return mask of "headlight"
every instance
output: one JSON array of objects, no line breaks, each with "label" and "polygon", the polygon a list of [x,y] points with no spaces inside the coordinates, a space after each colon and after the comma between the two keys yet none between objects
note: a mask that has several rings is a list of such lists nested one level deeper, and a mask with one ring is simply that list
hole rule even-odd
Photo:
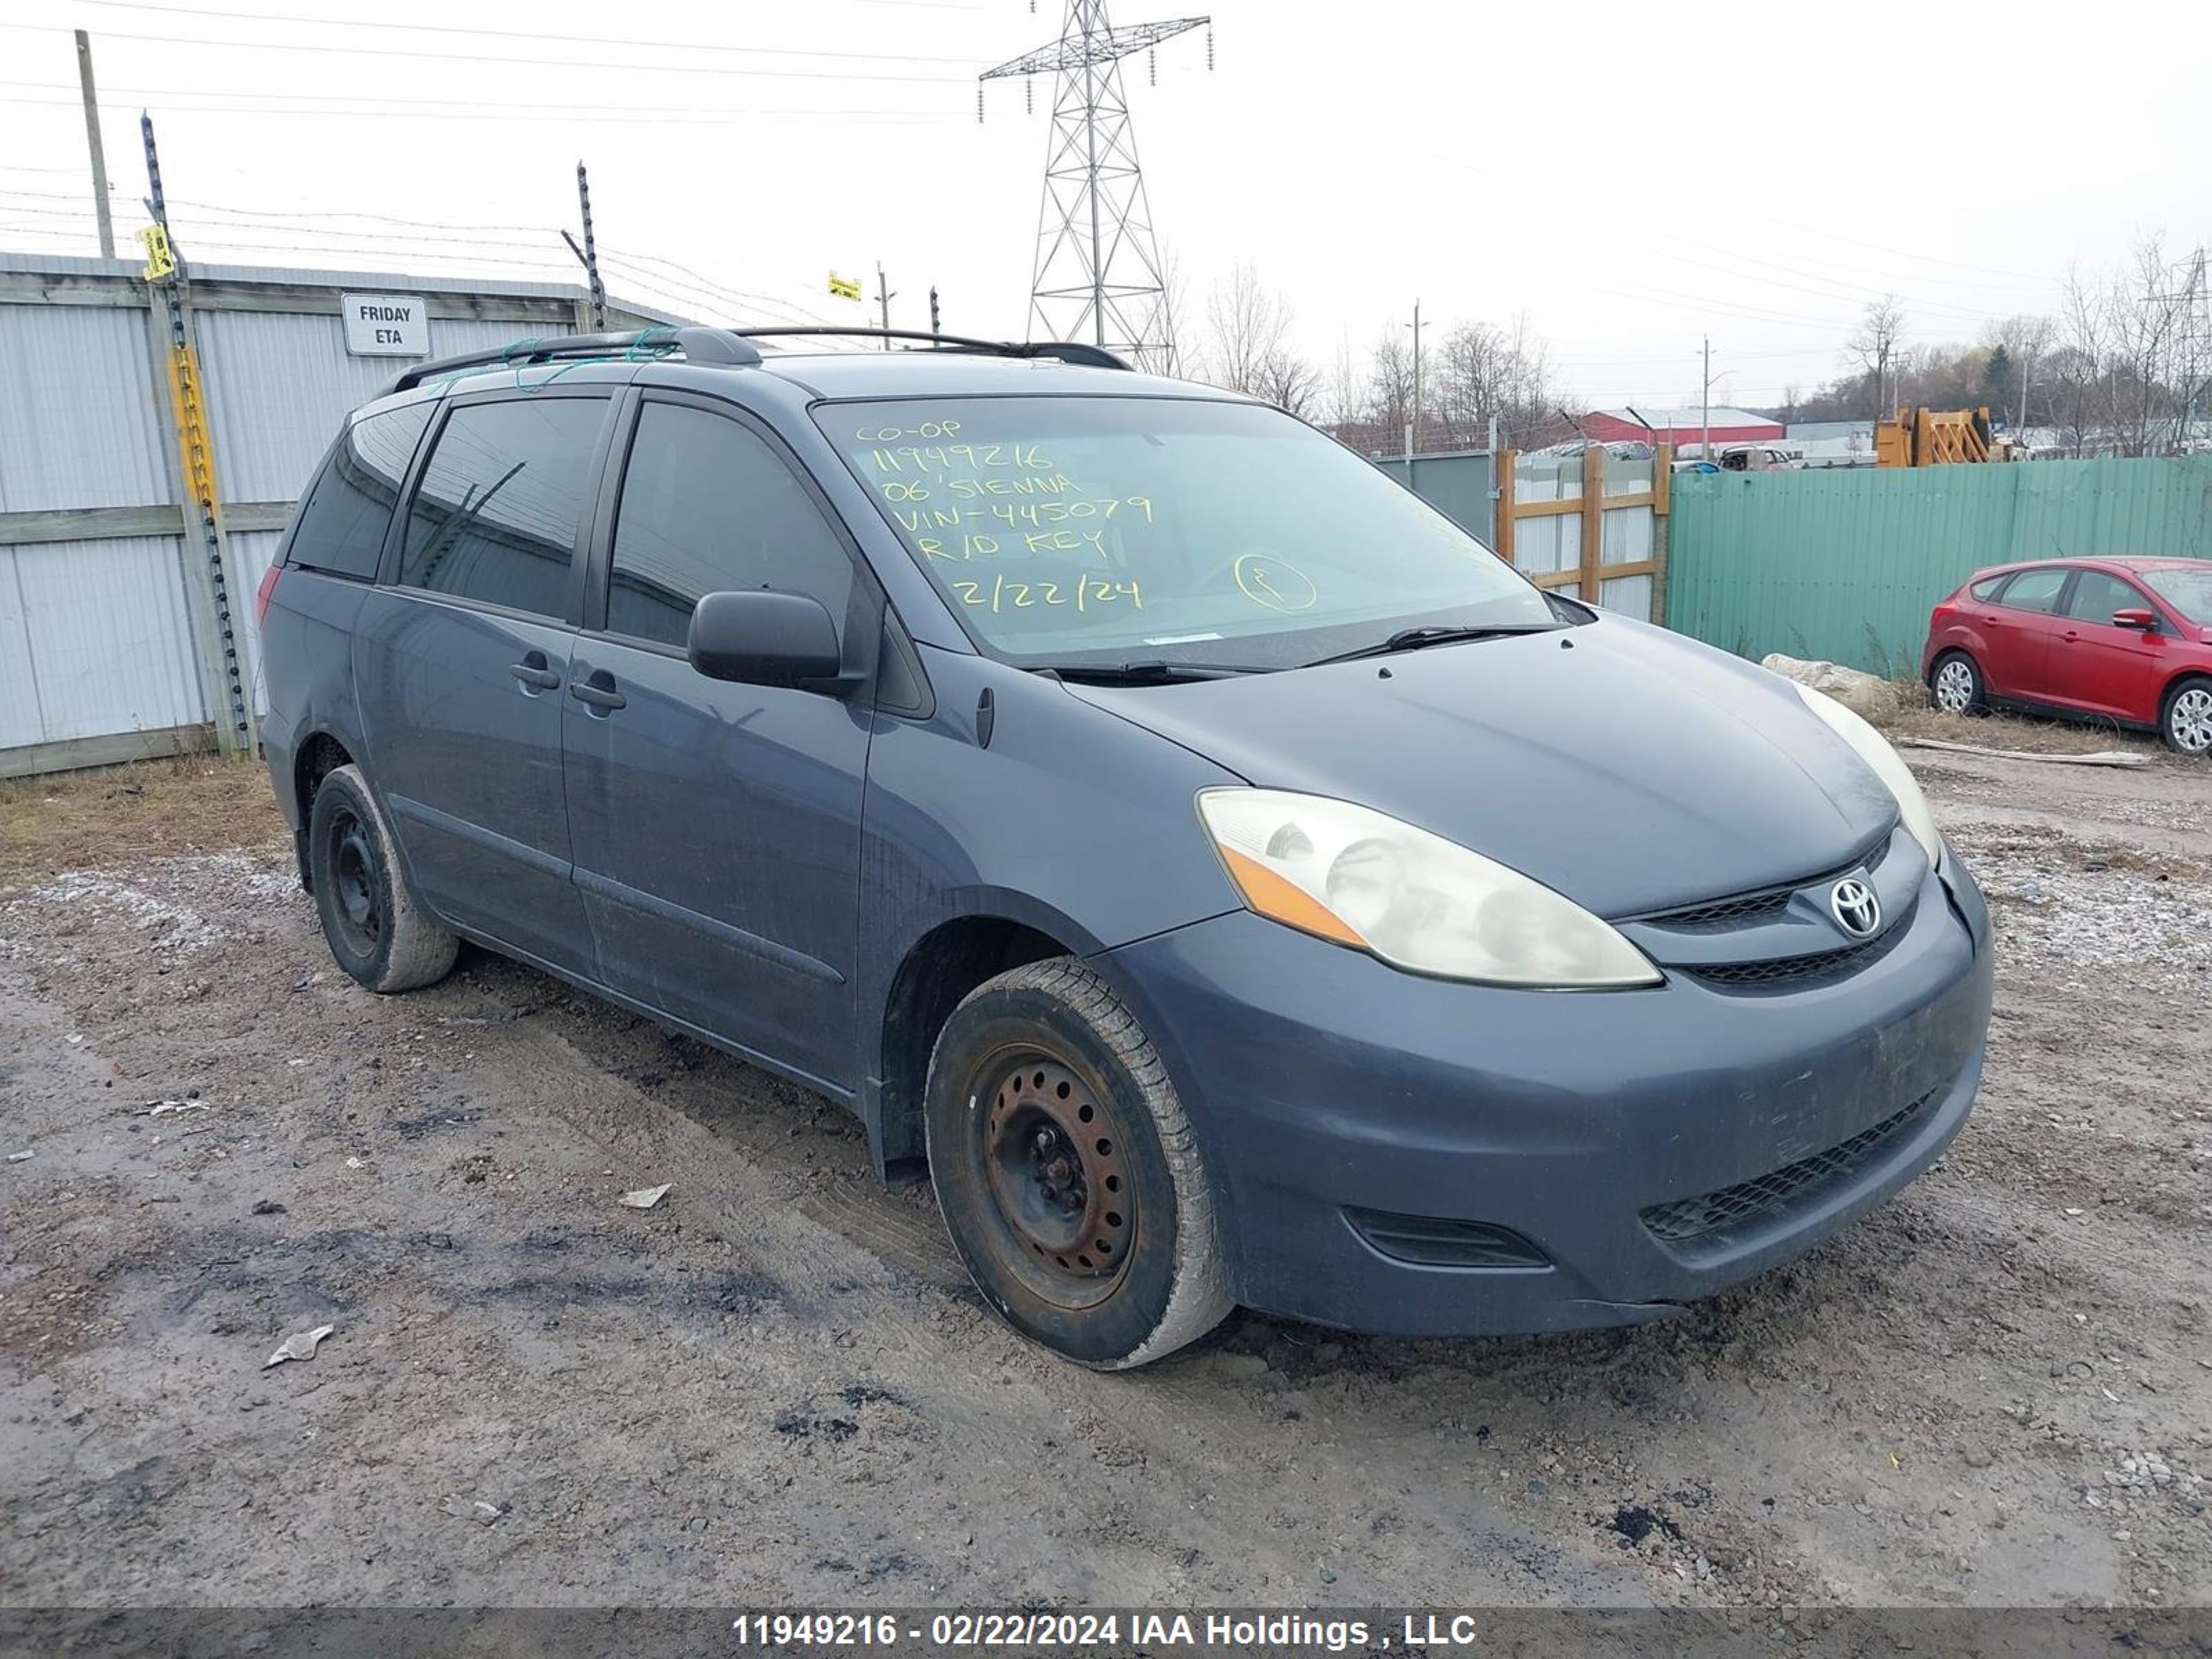
[{"label": "headlight", "polygon": [[1465,848],[1373,810],[1329,798],[1263,789],[1224,788],[1199,795],[1199,813],[1240,894],[1255,914],[1367,952],[1406,970],[1452,979],[1523,988],[1576,988],[1644,987],[1661,983],[1661,975],[1638,950],[1607,924],[1553,890]]},{"label": "headlight", "polygon": [[1842,737],[1892,792],[1897,801],[1903,823],[1923,848],[1932,866],[1941,863],[1942,843],[1934,817],[1913,775],[1887,739],[1858,714],[1830,696],[1802,684],[1791,682],[1808,708]]}]

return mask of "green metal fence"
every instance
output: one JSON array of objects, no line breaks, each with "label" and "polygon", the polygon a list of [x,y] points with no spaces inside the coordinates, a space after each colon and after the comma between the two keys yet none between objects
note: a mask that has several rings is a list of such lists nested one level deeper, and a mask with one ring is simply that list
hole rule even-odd
[{"label": "green metal fence", "polygon": [[1771,652],[1829,659],[1886,675],[1916,672],[1930,607],[1978,568],[2010,561],[2070,555],[2133,554],[2212,558],[2212,455],[2186,458],[1949,465],[1917,469],[1685,475],[1674,478],[1665,613],[1669,627],[1755,660]]}]

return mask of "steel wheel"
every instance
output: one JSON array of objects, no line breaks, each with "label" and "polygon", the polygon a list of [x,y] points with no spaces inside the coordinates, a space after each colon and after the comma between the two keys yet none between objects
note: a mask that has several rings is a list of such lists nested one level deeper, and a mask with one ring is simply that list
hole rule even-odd
[{"label": "steel wheel", "polygon": [[2212,683],[2191,682],[2177,691],[2169,702],[2164,724],[2164,734],[2170,746],[2185,754],[2201,755],[2212,751]]},{"label": "steel wheel", "polygon": [[1126,1140],[1107,1097],[1065,1060],[1041,1048],[1020,1048],[993,1054],[977,1068],[975,1097],[988,1106],[974,1119],[983,1142],[980,1152],[998,1218],[1024,1257],[1024,1278],[1040,1297],[1060,1307],[1079,1310],[1109,1297],[1125,1270],[1137,1224],[1136,1197],[1124,1164]]},{"label": "steel wheel", "polygon": [[331,814],[328,829],[329,866],[333,878],[334,920],[349,947],[365,957],[374,955],[382,937],[385,924],[373,847],[368,828],[350,809],[341,808]]},{"label": "steel wheel", "polygon": [[1211,1182],[1164,1062],[1129,1008],[1091,965],[1065,956],[1012,968],[975,988],[945,1021],[933,1050],[922,1114],[930,1174],[950,1237],[986,1303],[1024,1335],[1085,1365],[1111,1370],[1146,1364],[1188,1343],[1217,1323],[1231,1307]]},{"label": "steel wheel", "polygon": [[1945,659],[1936,670],[1932,689],[1933,702],[1939,711],[1960,716],[1971,711],[1979,701],[1978,677],[1973,665],[1963,656],[1954,655]]},{"label": "steel wheel", "polygon": [[357,769],[350,764],[336,768],[320,781],[309,805],[307,839],[308,872],[320,922],[333,957],[349,976],[372,990],[387,994],[431,984],[451,969],[459,946],[457,939],[430,919],[416,902],[398,866],[392,835]]}]

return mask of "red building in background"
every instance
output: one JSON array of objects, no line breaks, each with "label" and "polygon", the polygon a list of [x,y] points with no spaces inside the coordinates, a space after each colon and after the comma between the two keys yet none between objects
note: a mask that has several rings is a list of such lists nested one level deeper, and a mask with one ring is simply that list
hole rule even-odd
[{"label": "red building in background", "polygon": [[[1594,441],[1663,442],[1674,446],[1678,453],[1694,450],[1705,438],[1705,411],[1698,410],[1656,410],[1644,407],[1634,414],[1625,409],[1591,410],[1580,422],[1582,436]],[[1710,410],[1710,437],[1715,452],[1733,442],[1781,441],[1786,435],[1784,424],[1739,409],[1715,404]]]}]

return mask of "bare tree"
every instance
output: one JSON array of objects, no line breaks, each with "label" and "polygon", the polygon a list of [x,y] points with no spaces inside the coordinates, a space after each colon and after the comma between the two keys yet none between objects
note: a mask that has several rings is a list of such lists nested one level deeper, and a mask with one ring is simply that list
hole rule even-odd
[{"label": "bare tree", "polygon": [[1322,383],[1319,373],[1311,364],[1286,349],[1277,349],[1259,365],[1257,383],[1250,392],[1291,415],[1306,419],[1317,413]]},{"label": "bare tree", "polygon": [[1188,337],[1192,320],[1188,300],[1188,278],[1178,249],[1164,243],[1160,250],[1160,276],[1162,289],[1158,302],[1161,335],[1164,348],[1160,372],[1172,377],[1203,379],[1203,348]]},{"label": "bare tree", "polygon": [[1847,356],[1873,375],[1873,416],[1878,420],[1889,412],[1885,398],[1895,390],[1889,379],[1893,361],[1899,349],[1907,319],[1895,294],[1867,304],[1858,327],[1844,343]]},{"label": "bare tree", "polygon": [[2057,337],[2057,325],[2052,317],[2039,313],[2021,313],[1991,324],[1984,332],[1984,343],[1993,349],[2002,348],[2009,361],[2016,380],[2014,407],[2010,410],[2015,425],[2025,428],[2028,422],[2029,400],[2045,358],[2048,356]]},{"label": "bare tree", "polygon": [[1547,346],[1532,334],[1525,317],[1516,317],[1510,331],[1483,323],[1462,324],[1446,333],[1432,374],[1425,416],[1432,412],[1445,430],[1447,441],[1473,447],[1487,441],[1489,423],[1497,420],[1501,444],[1510,447],[1522,443],[1529,434],[1551,423],[1554,402]]},{"label": "bare tree", "polygon": [[1207,300],[1206,368],[1212,383],[1249,395],[1259,396],[1268,361],[1285,349],[1291,323],[1290,307],[1281,295],[1267,289],[1252,264],[1240,261],[1225,283],[1216,283]]},{"label": "bare tree", "polygon": [[1339,344],[1330,371],[1327,417],[1337,437],[1347,442],[1354,441],[1352,430],[1364,422],[1368,405],[1367,388],[1352,349],[1347,330],[1340,333]]}]

